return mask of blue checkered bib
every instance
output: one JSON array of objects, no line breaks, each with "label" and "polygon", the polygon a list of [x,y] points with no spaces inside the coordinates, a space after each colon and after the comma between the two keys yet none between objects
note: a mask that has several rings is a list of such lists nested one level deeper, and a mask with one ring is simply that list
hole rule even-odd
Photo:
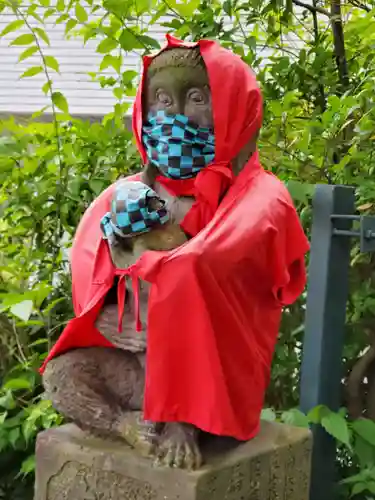
[{"label": "blue checkered bib", "polygon": [[196,125],[183,114],[167,115],[163,110],[156,113],[149,113],[147,120],[143,126],[142,137],[149,161],[155,165],[163,175],[172,179],[186,179],[194,177],[205,167],[213,161],[215,152],[215,141],[213,130]]},{"label": "blue checkered bib", "polygon": [[169,219],[166,207],[165,201],[158,196],[155,191],[140,181],[124,181],[117,186],[115,192],[111,205],[111,211],[105,214],[101,220],[101,228],[106,239],[112,244],[116,241],[116,235],[122,238],[131,237],[148,232],[156,227],[166,223]]}]

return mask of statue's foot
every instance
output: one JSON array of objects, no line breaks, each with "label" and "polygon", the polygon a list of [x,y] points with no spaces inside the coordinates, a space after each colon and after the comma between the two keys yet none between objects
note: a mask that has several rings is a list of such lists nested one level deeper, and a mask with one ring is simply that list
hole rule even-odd
[{"label": "statue's foot", "polygon": [[157,432],[157,427],[154,423],[143,420],[142,412],[132,411],[123,415],[119,426],[120,436],[143,457],[148,457],[154,453],[156,448]]},{"label": "statue's foot", "polygon": [[190,470],[198,469],[202,464],[202,458],[198,444],[198,429],[192,425],[180,423],[166,423],[159,439],[158,448],[156,454],[157,456],[155,464],[158,466],[162,465],[169,467],[184,468]]}]

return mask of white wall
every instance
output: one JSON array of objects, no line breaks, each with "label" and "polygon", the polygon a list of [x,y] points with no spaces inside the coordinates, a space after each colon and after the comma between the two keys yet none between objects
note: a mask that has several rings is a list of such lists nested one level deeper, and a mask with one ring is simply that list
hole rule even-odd
[{"label": "white wall", "polygon": [[[68,40],[64,38],[65,23],[55,25],[56,18],[50,17],[46,22],[46,31],[50,39],[51,46],[43,45],[43,51],[45,55],[53,55],[58,61],[60,65],[61,75],[52,72],[54,85],[54,90],[59,90],[64,93],[69,103],[71,114],[78,115],[101,116],[111,111],[113,106],[116,101],[110,89],[102,89],[98,82],[93,82],[88,74],[98,69],[102,56],[94,52],[98,41],[90,40],[84,45],[82,40],[73,37]],[[16,33],[12,33],[0,39],[0,114],[31,114],[49,104],[49,100],[43,93],[41,88],[46,79],[43,74],[20,80],[20,75],[31,66],[40,65],[40,58],[37,54],[23,62],[17,64],[18,58],[25,47],[9,46],[9,42],[19,35],[28,32],[25,26]],[[140,72],[141,62],[139,55],[133,53],[128,55],[124,63],[123,70],[130,69]],[[149,35],[163,43],[166,28],[154,25]],[[16,19],[14,15],[1,13],[0,18],[0,32],[11,22]],[[262,53],[262,57],[269,55],[270,51],[266,48]],[[298,40],[291,40],[291,45],[299,45]],[[37,12],[43,17],[43,8]],[[111,69],[105,72],[111,75]],[[39,25],[35,20],[35,27]]]},{"label": "white wall", "polygon": [[[46,31],[50,39],[50,47],[43,43],[43,54],[55,56],[60,65],[60,76],[51,70],[51,76],[54,83],[54,90],[61,90],[68,100],[71,114],[90,115],[103,115],[112,110],[112,106],[116,101],[112,93],[111,89],[101,88],[99,83],[93,82],[87,72],[97,71],[102,57],[100,54],[96,54],[95,49],[98,42],[90,39],[85,46],[79,38],[64,39],[65,23],[55,25],[55,18],[51,17],[46,22]],[[20,80],[20,75],[31,66],[40,65],[40,58],[37,54],[17,65],[19,55],[24,51],[26,47],[9,46],[9,42],[19,35],[28,32],[27,27],[21,29],[16,33],[11,33],[0,39],[0,113],[17,113],[26,114],[34,112],[49,104],[49,99],[43,94],[41,87],[46,80],[43,74]],[[131,69],[139,72],[140,66],[140,59],[135,53],[127,56],[124,69]],[[11,22],[15,19],[14,15],[1,13],[0,18],[0,32]],[[34,26],[40,26],[36,20]],[[106,73],[111,74],[110,68]]]}]

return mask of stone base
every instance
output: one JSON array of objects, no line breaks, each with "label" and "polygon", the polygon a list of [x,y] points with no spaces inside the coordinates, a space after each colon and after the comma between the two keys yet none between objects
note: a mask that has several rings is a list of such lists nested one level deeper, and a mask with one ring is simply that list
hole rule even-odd
[{"label": "stone base", "polygon": [[311,436],[309,431],[280,424],[263,422],[260,434],[252,441],[242,444],[221,438],[211,438],[202,446],[206,465],[197,472],[154,467],[151,459],[141,458],[132,450],[120,442],[106,441],[88,436],[72,424],[45,431],[38,435],[36,454],[37,463],[36,474],[35,500],[308,500],[311,450]]}]

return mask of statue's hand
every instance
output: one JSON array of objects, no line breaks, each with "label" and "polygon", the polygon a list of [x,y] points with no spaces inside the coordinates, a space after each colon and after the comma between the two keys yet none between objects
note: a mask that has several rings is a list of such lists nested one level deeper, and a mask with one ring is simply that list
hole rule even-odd
[{"label": "statue's hand", "polygon": [[185,468],[191,470],[198,469],[202,463],[202,458],[197,441],[198,437],[198,429],[191,425],[180,423],[167,423],[159,439],[157,454],[156,465],[163,465],[169,467]]}]

